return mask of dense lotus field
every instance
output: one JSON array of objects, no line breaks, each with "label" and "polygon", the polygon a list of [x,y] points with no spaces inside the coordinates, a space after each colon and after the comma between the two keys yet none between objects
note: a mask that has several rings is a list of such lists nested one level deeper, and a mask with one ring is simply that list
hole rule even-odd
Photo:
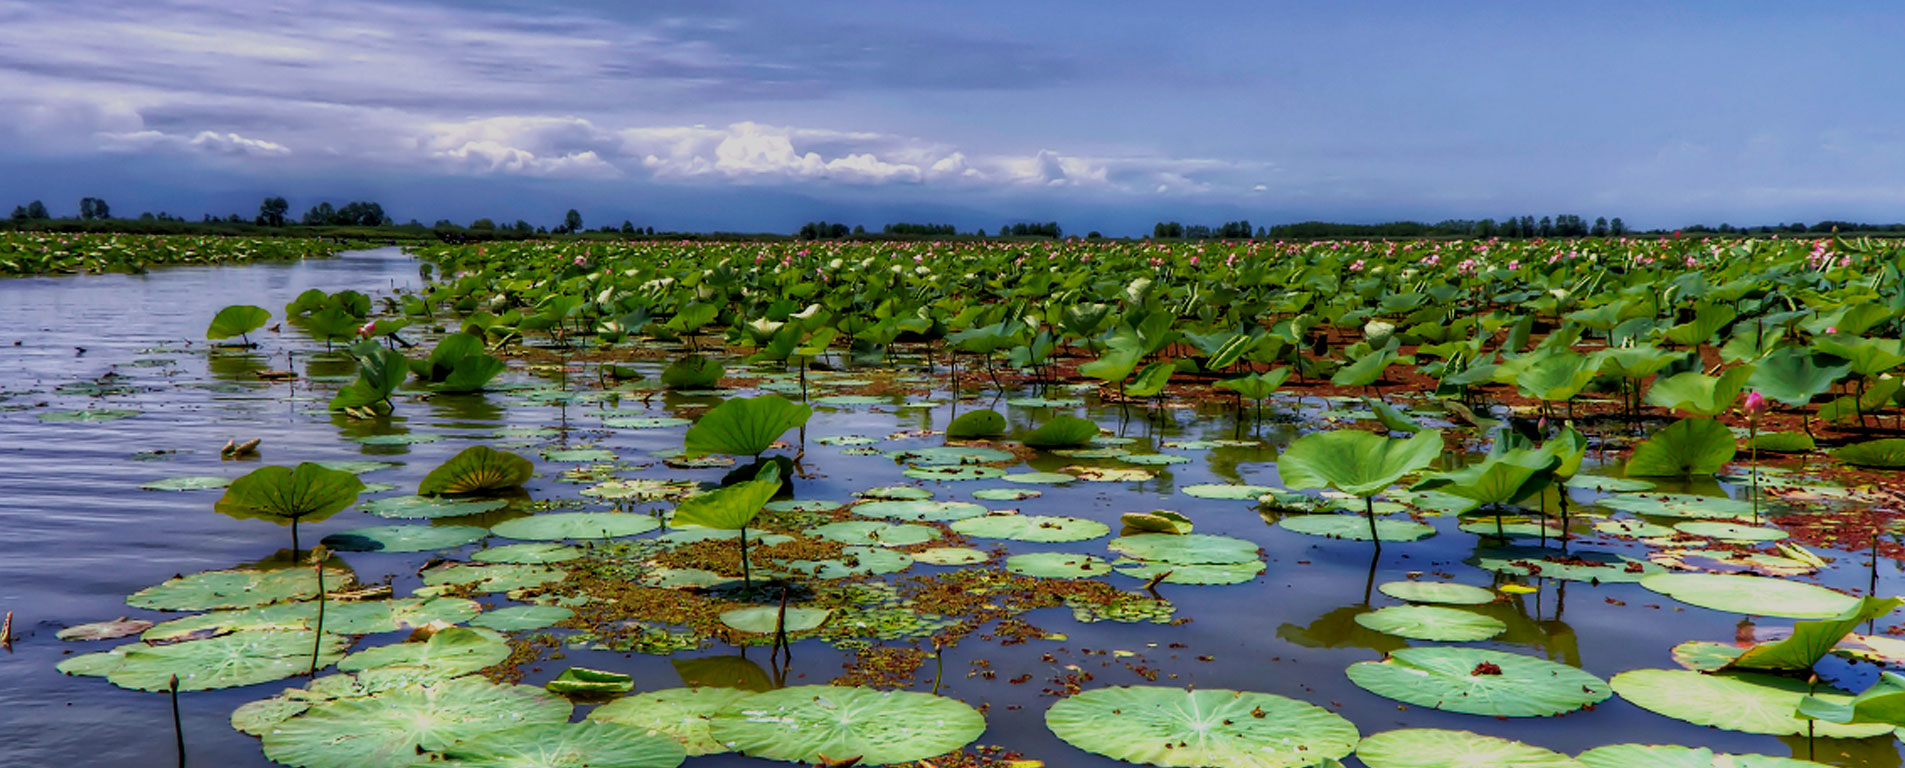
[{"label": "dense lotus field", "polygon": [[0,234],[0,277],[51,274],[119,272],[141,272],[150,267],[176,265],[237,264],[260,261],[278,261],[327,256],[351,246],[311,239],[195,236],[15,232]]},{"label": "dense lotus field", "polygon": [[[241,475],[171,476],[146,487],[202,497],[205,511],[284,525],[289,552],[260,565],[178,575],[126,599],[139,616],[66,628],[61,639],[117,644],[66,658],[59,670],[146,692],[262,686],[230,719],[271,761],[306,768],[433,765],[639,768],[743,757],[818,765],[1069,765],[1093,755],[1157,766],[1808,766],[1822,763],[1681,744],[1644,744],[1595,718],[1620,701],[1661,722],[1791,738],[1800,756],[1888,755],[1905,716],[1905,653],[1878,561],[1900,558],[1897,469],[1905,466],[1901,252],[1883,241],[1666,239],[1506,243],[499,243],[421,249],[427,287],[385,294],[309,291],[286,306],[206,308],[207,336],[232,354],[296,344],[325,366],[304,401],[365,447],[459,443],[413,485],[370,484],[387,462],[306,462],[284,455]],[[992,673],[943,663],[949,650],[989,642],[991,658],[1052,656],[1065,634],[1039,624],[1061,609],[1079,624],[1189,631],[1181,604],[1275,613],[1271,586],[1308,562],[1266,554],[1288,544],[1393,556],[1457,535],[1476,542],[1465,561],[1371,573],[1342,626],[1285,624],[1281,642],[1379,650],[1345,667],[1288,672],[1346,680],[1401,713],[1444,712],[1424,728],[1352,722],[1339,701],[1172,682],[1197,662],[1154,649],[1117,652],[1127,676],[1060,665],[1016,716],[969,698]],[[1543,631],[1511,605],[1566,585],[1628,587],[1634,622],[1685,612],[1747,618],[1736,631],[1632,650],[1632,666],[1602,677],[1526,638]],[[560,422],[428,431],[392,427],[427,404],[476,397],[496,412],[556,406]],[[1499,725],[1561,716],[1603,745],[1565,754]],[[1063,745],[1033,754],[985,739],[989,719],[1037,717]],[[637,685],[616,660],[647,655],[675,658],[679,686]],[[853,660],[837,678],[789,678],[794,659],[826,645]],[[828,478],[853,462],[879,462],[893,481],[842,491]],[[374,557],[429,556],[403,581],[358,580]],[[47,425],[139,418],[108,405],[38,412]],[[345,530],[322,525],[348,509],[386,520]],[[257,368],[261,381],[294,381],[314,372]],[[1171,484],[1173,473],[1208,465],[1208,482]],[[753,656],[696,656],[714,648],[757,649]]]}]

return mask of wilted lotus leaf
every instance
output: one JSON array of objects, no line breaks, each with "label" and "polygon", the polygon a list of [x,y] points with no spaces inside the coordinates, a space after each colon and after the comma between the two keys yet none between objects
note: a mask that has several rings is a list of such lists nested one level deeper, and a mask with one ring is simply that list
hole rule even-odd
[{"label": "wilted lotus leaf", "polygon": [[114,639],[138,634],[154,626],[152,621],[130,619],[123,616],[113,620],[76,625],[58,631],[55,636],[61,641],[84,641]]},{"label": "wilted lotus leaf", "polygon": [[631,675],[578,667],[572,667],[559,674],[556,678],[545,685],[545,690],[562,695],[585,695],[596,696],[628,692],[634,687]]}]

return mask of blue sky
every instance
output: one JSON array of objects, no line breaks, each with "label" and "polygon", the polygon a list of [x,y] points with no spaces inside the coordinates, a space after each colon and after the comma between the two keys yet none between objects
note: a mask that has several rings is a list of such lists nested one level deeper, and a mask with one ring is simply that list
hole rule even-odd
[{"label": "blue sky", "polygon": [[0,3],[0,203],[44,199],[56,213],[76,209],[80,196],[104,197],[118,214],[252,212],[265,194],[288,196],[296,213],[320,200],[375,199],[400,219],[522,218],[549,225],[574,206],[591,226],[628,220],[665,229],[790,231],[806,220],[953,222],[965,230],[1019,220],[1060,220],[1070,232],[1143,233],[1160,218],[1198,223],[1473,218],[1562,213],[1619,216],[1637,227],[1843,219],[1905,221],[1904,7],[1894,3],[1628,2],[799,2],[525,2],[106,0]]}]

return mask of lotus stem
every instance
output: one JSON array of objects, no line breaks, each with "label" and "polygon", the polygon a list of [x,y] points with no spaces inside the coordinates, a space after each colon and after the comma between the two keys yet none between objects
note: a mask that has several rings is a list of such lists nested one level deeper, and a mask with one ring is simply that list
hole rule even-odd
[{"label": "lotus stem", "polygon": [[938,695],[943,677],[943,642],[938,639],[934,639],[934,654],[936,670],[932,688],[932,694]]},{"label": "lotus stem", "polygon": [[177,763],[179,768],[183,768],[187,765],[185,742],[182,729],[182,719],[178,695],[180,683],[178,676],[174,674],[170,678],[168,685],[172,707],[177,753]]},{"label": "lotus stem", "polygon": [[311,666],[307,676],[315,677],[320,661],[323,632],[323,623],[326,606],[326,592],[323,573],[324,560],[328,559],[329,552],[321,545],[314,549],[311,559],[313,563],[318,588],[317,592],[318,606],[316,623],[314,629],[314,634]]},{"label": "lotus stem", "polygon": [[1370,531],[1376,552],[1380,552],[1381,542],[1376,521],[1373,510],[1373,496],[1365,496],[1366,510],[1366,517],[1369,523]]},{"label": "lotus stem", "polygon": [[749,564],[748,548],[745,525],[740,530],[741,563],[744,577],[744,585],[751,591],[751,576]]}]

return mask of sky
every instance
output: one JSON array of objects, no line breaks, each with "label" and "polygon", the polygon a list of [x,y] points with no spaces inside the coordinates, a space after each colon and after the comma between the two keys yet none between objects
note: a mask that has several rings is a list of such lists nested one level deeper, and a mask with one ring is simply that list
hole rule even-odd
[{"label": "sky", "polygon": [[398,221],[494,219],[552,225],[576,207],[589,227],[628,221],[664,230],[792,232],[804,221],[953,223],[963,230],[1054,219],[1072,233],[1144,234],[1160,219],[1191,223],[1428,220],[1562,214],[1620,217],[1635,228],[1846,219],[1905,222],[1905,5],[1892,2],[1251,2],[910,2],[898,0],[559,2],[378,0],[0,0],[0,205],[43,199],[55,214],[74,214],[83,195],[107,199],[116,215],[255,213],[263,196],[285,195],[295,215],[319,201],[377,200]]}]

